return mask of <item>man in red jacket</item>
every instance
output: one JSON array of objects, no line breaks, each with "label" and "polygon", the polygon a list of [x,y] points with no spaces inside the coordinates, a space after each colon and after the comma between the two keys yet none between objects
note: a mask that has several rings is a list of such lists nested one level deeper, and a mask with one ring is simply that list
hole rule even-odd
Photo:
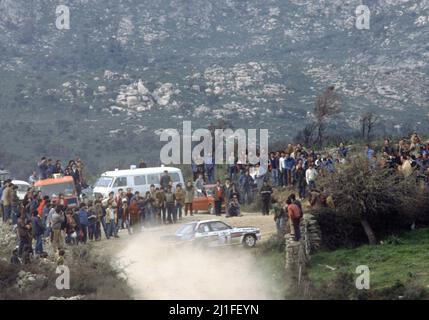
[{"label": "man in red jacket", "polygon": [[301,236],[300,231],[301,210],[297,204],[293,203],[291,199],[289,197],[286,202],[288,215],[292,224],[294,233],[294,237],[295,241],[299,241]]}]

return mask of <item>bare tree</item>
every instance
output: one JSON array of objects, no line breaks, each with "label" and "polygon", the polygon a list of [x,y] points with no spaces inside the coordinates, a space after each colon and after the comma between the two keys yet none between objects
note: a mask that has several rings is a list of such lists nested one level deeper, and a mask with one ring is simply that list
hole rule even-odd
[{"label": "bare tree", "polygon": [[368,141],[369,141],[371,137],[371,133],[373,132],[374,127],[377,123],[378,121],[378,117],[372,112],[370,111],[363,114],[362,115],[360,120],[361,124],[361,128],[362,138],[367,140]]},{"label": "bare tree", "polygon": [[340,101],[339,97],[335,92],[335,86],[329,86],[322,94],[317,97],[315,104],[314,112],[313,112],[315,120],[317,130],[317,134],[316,143],[322,146],[324,134],[326,127],[325,123],[328,117],[340,112]]},{"label": "bare tree", "polygon": [[315,130],[317,129],[317,126],[315,122],[314,122],[307,124],[303,129],[299,131],[295,138],[295,141],[304,145],[308,147],[309,146],[313,143]]}]

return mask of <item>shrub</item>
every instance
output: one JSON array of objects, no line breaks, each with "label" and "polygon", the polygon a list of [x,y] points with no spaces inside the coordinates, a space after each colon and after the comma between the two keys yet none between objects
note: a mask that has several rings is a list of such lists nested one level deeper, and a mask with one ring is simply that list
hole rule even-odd
[{"label": "shrub", "polygon": [[[55,263],[41,263],[35,260],[31,264],[18,266],[10,264],[6,262],[0,261],[0,300],[4,300],[47,299],[52,296],[70,297],[80,295],[84,295],[86,299],[112,299],[116,300],[125,299],[132,299],[131,290],[128,285],[127,279],[123,277],[123,270],[117,266],[113,265],[111,259],[107,257],[96,255],[90,247],[79,246],[71,249],[66,256],[66,264],[70,270],[70,290],[59,291],[55,286],[57,275]],[[26,286],[26,290],[21,290],[16,286],[18,274],[20,270],[37,275],[43,275],[44,277],[36,280]]]},{"label": "shrub", "polygon": [[[360,228],[365,234],[370,244],[377,244],[377,239],[409,229],[416,220],[423,224],[427,219],[425,199],[428,191],[418,187],[414,176],[404,176],[388,169],[372,168],[366,158],[356,157],[351,160],[349,164],[343,166],[335,173],[319,177],[318,184],[327,193],[331,194],[336,207],[335,211],[320,211],[318,222],[333,230],[322,230],[322,235],[330,238],[330,233],[338,233],[342,238],[350,239],[351,244],[362,243],[361,232],[355,230],[360,223]],[[324,216],[331,221],[327,224],[320,215]]]}]

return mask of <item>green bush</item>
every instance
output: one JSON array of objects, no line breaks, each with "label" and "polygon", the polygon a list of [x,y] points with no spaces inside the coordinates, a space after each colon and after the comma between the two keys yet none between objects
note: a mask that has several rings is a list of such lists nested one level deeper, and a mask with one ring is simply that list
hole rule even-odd
[{"label": "green bush", "polygon": [[[311,211],[315,218],[318,222],[322,233],[322,246],[328,249],[335,249],[341,247],[356,247],[363,244],[367,244],[368,240],[359,220],[350,215],[345,215],[335,210],[328,208],[319,208]],[[413,217],[401,210],[393,210],[389,209],[387,212],[379,211],[377,215],[373,215],[368,219],[375,232],[380,240],[390,237],[390,241],[399,241],[396,235],[409,230],[413,222]],[[425,223],[419,223],[421,227]]]}]

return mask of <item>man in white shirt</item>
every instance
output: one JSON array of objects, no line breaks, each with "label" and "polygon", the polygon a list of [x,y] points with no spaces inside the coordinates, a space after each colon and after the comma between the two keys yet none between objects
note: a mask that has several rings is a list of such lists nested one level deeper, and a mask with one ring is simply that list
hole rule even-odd
[{"label": "man in white shirt", "polygon": [[308,187],[309,185],[310,190],[316,188],[315,181],[315,180],[317,176],[317,171],[314,167],[313,164],[309,164],[309,168],[306,171],[306,180]]},{"label": "man in white shirt", "polygon": [[34,184],[38,179],[37,173],[34,171],[33,171],[31,176],[29,177],[28,182],[32,187]]},{"label": "man in white shirt", "polygon": [[284,186],[284,167],[285,153],[283,152],[281,152],[279,160],[279,184],[280,186]]}]

